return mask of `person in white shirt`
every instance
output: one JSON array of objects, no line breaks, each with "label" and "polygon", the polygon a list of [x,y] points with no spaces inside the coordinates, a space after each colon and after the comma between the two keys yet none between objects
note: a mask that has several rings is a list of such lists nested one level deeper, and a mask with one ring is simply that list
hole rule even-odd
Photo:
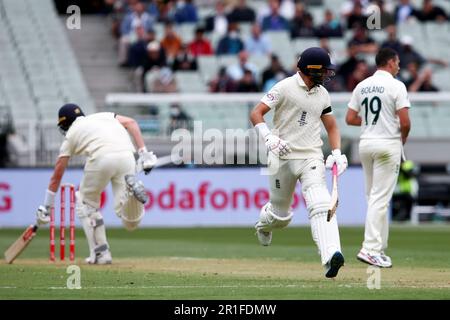
[{"label": "person in white shirt", "polygon": [[[50,219],[50,209],[54,204],[56,194],[71,156],[76,155],[82,155],[87,157],[84,169],[84,174],[79,189],[76,193],[76,212],[82,224],[88,242],[90,255],[85,261],[90,264],[110,264],[112,259],[107,240],[105,227],[102,214],[99,210],[101,193],[111,181],[114,197],[114,208],[116,213],[121,219],[126,229],[133,230],[138,226],[144,214],[144,203],[148,201],[148,196],[141,181],[136,181],[135,172],[142,170],[147,173],[152,169],[157,160],[153,152],[148,152],[145,146],[139,126],[134,119],[108,112],[103,112],[85,116],[80,107],[75,104],[67,104],[60,107],[58,125],[65,138],[61,146],[59,155],[43,203],[36,212],[37,219],[40,224],[47,224]],[[137,165],[134,157],[135,147],[129,136],[131,135],[138,149],[139,158]]]},{"label": "person in white shirt", "polygon": [[[296,183],[300,181],[309,214],[313,239],[318,248],[322,263],[326,270],[325,277],[334,278],[344,263],[344,258],[341,252],[340,239],[336,215],[327,223],[327,214],[331,201],[325,178],[325,168],[331,168],[335,162],[338,168],[338,174],[342,174],[347,166],[347,157],[340,152],[340,134],[332,111],[330,97],[327,91],[322,85],[334,71],[335,66],[331,64],[330,58],[327,52],[321,48],[309,48],[302,53],[297,63],[298,73],[279,82],[264,96],[251,113],[251,120],[260,136],[264,139],[269,152],[268,162],[270,190],[270,200],[261,210],[259,220],[255,226],[260,244],[266,246],[271,245],[273,229],[286,227],[292,219],[291,205]],[[332,154],[327,159],[325,167],[321,147],[323,143],[320,136],[322,123],[326,129],[332,150]],[[273,109],[274,114],[273,120],[274,128],[270,131],[264,120],[264,115]]]},{"label": "person in white shirt", "polygon": [[370,77],[359,83],[354,90],[348,106],[346,121],[348,125],[361,126],[359,149],[360,157],[365,176],[366,188],[366,196],[368,204],[364,238],[361,251],[357,254],[357,259],[363,262],[380,267],[392,267],[391,258],[384,253],[388,245],[388,235],[389,231],[388,218],[388,206],[394,191],[399,171],[402,151],[402,147],[406,142],[411,126],[409,116],[410,103],[408,99],[407,90],[402,82],[394,78],[399,72],[399,58],[397,52],[388,48],[383,48],[377,53],[376,58],[377,71]]}]

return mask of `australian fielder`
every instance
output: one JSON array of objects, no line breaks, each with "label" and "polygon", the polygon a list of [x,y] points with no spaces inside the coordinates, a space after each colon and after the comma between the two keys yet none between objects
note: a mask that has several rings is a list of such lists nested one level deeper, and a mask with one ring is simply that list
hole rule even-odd
[{"label": "australian fielder", "polygon": [[349,125],[361,126],[361,131],[359,149],[360,157],[365,176],[366,196],[368,204],[363,245],[356,257],[363,262],[380,267],[392,267],[391,258],[384,254],[388,244],[388,206],[393,194],[397,180],[401,158],[402,146],[406,142],[410,129],[410,122],[408,110],[410,106],[405,85],[400,81],[394,78],[399,71],[399,56],[394,50],[386,48],[380,50],[376,56],[377,71],[370,77],[358,84],[354,90],[348,106],[346,121]]}]

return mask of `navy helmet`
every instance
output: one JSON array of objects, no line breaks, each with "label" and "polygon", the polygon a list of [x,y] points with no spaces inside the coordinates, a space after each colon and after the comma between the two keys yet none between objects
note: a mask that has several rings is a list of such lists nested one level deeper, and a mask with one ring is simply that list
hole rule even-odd
[{"label": "navy helmet", "polygon": [[314,85],[321,85],[325,82],[329,80],[331,76],[334,76],[335,65],[331,63],[331,59],[329,53],[325,50],[319,47],[311,47],[302,52],[301,56],[298,60],[297,66],[303,74],[309,77],[313,81]]},{"label": "navy helmet", "polygon": [[77,117],[85,115],[79,106],[75,104],[65,104],[59,109],[58,116],[58,126],[63,133],[66,133],[70,127]]}]

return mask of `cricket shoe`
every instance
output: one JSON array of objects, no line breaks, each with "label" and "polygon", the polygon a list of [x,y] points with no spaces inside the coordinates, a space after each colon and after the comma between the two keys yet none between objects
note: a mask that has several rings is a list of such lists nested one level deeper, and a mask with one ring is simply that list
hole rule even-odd
[{"label": "cricket shoe", "polygon": [[344,264],[344,257],[341,252],[337,251],[336,251],[325,266],[327,270],[325,274],[326,278],[333,278],[337,276],[339,270]]},{"label": "cricket shoe", "polygon": [[85,261],[87,264],[96,264],[101,265],[112,264],[112,259],[111,252],[108,250],[107,250],[100,253],[97,253],[94,259],[91,257],[86,258]]},{"label": "cricket shoe", "polygon": [[366,251],[362,249],[357,255],[357,259],[362,262],[375,266],[377,266],[381,268],[391,268],[392,264],[391,259],[387,256],[381,254],[375,255],[371,254]]},{"label": "cricket shoe", "polygon": [[386,255],[385,254],[383,250],[380,255],[383,260],[392,265],[392,261],[390,257]]},{"label": "cricket shoe", "polygon": [[140,202],[144,204],[148,201],[149,198],[142,182],[141,181],[137,181],[135,176],[133,175],[126,175],[125,178],[126,183],[128,188],[132,193],[136,199]]},{"label": "cricket shoe", "polygon": [[272,240],[272,231],[263,231],[261,228],[260,222],[257,222],[255,225],[256,233],[259,243],[263,246],[268,246],[271,244]]}]

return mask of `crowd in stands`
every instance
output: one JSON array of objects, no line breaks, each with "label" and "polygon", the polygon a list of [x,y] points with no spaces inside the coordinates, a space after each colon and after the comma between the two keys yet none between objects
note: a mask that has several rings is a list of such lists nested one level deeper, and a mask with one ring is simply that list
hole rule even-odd
[{"label": "crowd in stands", "polygon": [[[427,66],[431,64],[447,67],[446,61],[423,56],[415,49],[412,37],[404,36],[398,39],[396,26],[408,20],[415,20],[419,23],[431,21],[436,22],[449,21],[448,13],[430,0],[424,0],[421,8],[414,6],[410,0],[346,0],[340,8],[325,8],[322,24],[317,23],[304,1],[284,0],[260,1],[259,9],[255,10],[244,0],[210,1],[213,14],[201,18],[195,1],[189,0],[164,1],[122,0],[105,0],[113,20],[113,34],[118,38],[119,65],[136,69],[137,90],[145,92],[177,92],[177,86],[172,72],[193,71],[198,70],[198,57],[236,55],[239,63],[221,67],[215,78],[209,80],[208,87],[211,92],[256,92],[268,90],[274,83],[296,72],[295,56],[301,52],[293,52],[292,68],[285,70],[286,64],[280,63],[279,53],[266,35],[266,31],[285,31],[292,40],[299,38],[319,38],[321,46],[329,51],[333,59],[334,53],[329,44],[330,38],[341,38],[347,44],[347,57],[338,65],[337,76],[326,85],[330,91],[350,91],[361,81],[374,72],[374,68],[364,57],[373,55],[382,47],[390,47],[399,53],[402,71],[399,78],[407,85],[409,91],[439,91],[438,87],[432,83],[432,73]],[[384,43],[373,39],[367,27],[370,9],[375,5],[379,8],[381,28],[388,34]],[[270,57],[270,64],[261,70],[248,61],[251,55],[265,55]],[[177,26],[188,23],[195,24],[195,36],[179,34]],[[242,23],[251,25],[248,34],[241,34]],[[156,24],[164,24],[163,34],[156,34]],[[346,40],[343,36],[348,29],[353,31],[352,39]],[[213,47],[211,36],[219,40]],[[154,76],[148,78],[148,72],[155,72]],[[184,41],[185,37],[192,40]]]}]

